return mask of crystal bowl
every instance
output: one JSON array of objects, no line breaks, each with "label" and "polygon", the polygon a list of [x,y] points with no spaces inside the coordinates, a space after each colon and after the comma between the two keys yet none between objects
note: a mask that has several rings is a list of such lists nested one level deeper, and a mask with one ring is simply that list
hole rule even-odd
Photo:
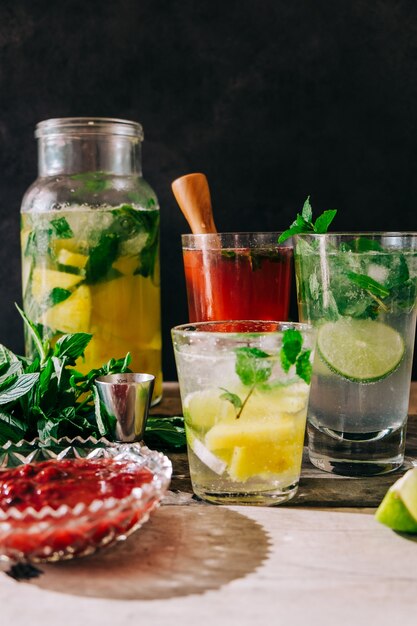
[{"label": "crystal bowl", "polygon": [[134,487],[127,496],[122,498],[102,496],[87,504],[81,501],[70,506],[64,502],[55,508],[47,504],[37,511],[32,505],[25,508],[10,505],[6,508],[0,508],[0,556],[3,560],[40,562],[64,560],[91,554],[100,548],[124,539],[148,520],[150,514],[159,504],[169,485],[172,469],[171,463],[167,457],[138,444],[117,444],[102,440],[76,438],[72,440],[64,439],[41,442],[37,440],[2,446],[0,453],[0,466],[3,470],[20,464],[31,464],[50,459],[60,462],[69,459],[108,459],[133,463],[135,468],[147,470],[152,474],[148,481],[139,487]]}]

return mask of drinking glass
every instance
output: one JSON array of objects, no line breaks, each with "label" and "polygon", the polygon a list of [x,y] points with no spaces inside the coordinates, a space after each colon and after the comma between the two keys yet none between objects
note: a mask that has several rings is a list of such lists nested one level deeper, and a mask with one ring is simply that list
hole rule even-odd
[{"label": "drinking glass", "polygon": [[190,321],[243,320],[247,319],[260,320],[288,320],[293,249],[291,241],[278,245],[279,232],[268,233],[233,233],[182,235],[182,244],[188,303]]},{"label": "drinking glass", "polygon": [[185,422],[191,480],[195,494],[208,501],[219,503],[272,505],[287,501],[295,495],[299,483],[314,346],[315,332],[311,326],[297,323],[250,321],[232,321],[228,322],[205,322],[174,327],[172,334]]},{"label": "drinking glass", "polygon": [[309,456],[314,465],[326,471],[352,476],[381,474],[395,470],[403,464],[408,405],[412,366],[416,316],[417,233],[336,233],[332,234],[304,234],[295,236],[294,253],[300,321],[311,322],[317,329],[317,347],[313,370],[308,419]]}]

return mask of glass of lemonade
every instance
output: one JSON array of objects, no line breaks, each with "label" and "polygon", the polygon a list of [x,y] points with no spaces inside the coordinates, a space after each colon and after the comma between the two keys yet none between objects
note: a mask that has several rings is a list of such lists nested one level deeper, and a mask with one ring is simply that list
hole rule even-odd
[{"label": "glass of lemonade", "polygon": [[294,252],[300,320],[314,324],[317,329],[317,347],[313,370],[308,419],[309,456],[313,464],[326,471],[348,475],[370,475],[391,472],[403,464],[416,321],[417,233],[334,233],[295,235]]},{"label": "glass of lemonade", "polygon": [[195,494],[204,499],[215,503],[272,505],[287,501],[295,495],[299,483],[315,338],[315,332],[310,325],[286,322],[256,321],[229,321],[225,322],[207,322],[178,326],[172,330],[174,348],[184,415],[191,480]]},{"label": "glass of lemonade", "polygon": [[190,322],[238,319],[272,320],[288,320],[293,254],[292,243],[278,244],[279,232],[268,232],[264,233],[244,233],[192,234],[182,235],[182,246]]},{"label": "glass of lemonade", "polygon": [[[21,234],[23,299],[25,312],[52,342],[64,333],[85,332],[94,335],[77,367],[83,373],[100,367],[110,359],[124,357],[129,351],[132,357],[130,368],[134,371],[146,372],[156,376],[154,402],[162,395],[159,246],[159,208],[156,195],[142,177],[140,151],[143,134],[140,124],[124,120],[96,118],[61,118],[38,123],[36,133],[39,143],[39,177],[26,192],[22,205]],[[33,354],[33,346],[27,336],[26,353]]]}]

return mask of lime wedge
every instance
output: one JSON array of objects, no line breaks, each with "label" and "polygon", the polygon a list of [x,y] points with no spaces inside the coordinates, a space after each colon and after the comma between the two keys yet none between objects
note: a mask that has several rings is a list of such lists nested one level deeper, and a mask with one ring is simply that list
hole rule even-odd
[{"label": "lime wedge", "polygon": [[328,367],[337,374],[355,382],[374,382],[385,378],[397,368],[403,357],[405,349],[403,340],[398,332],[385,324],[369,319],[361,320],[342,318],[335,322],[328,322],[321,326],[318,332],[317,345],[319,354]]},{"label": "lime wedge", "polygon": [[375,516],[378,521],[394,530],[401,532],[413,533],[417,533],[417,468],[414,468],[405,474],[391,486],[377,510]]}]

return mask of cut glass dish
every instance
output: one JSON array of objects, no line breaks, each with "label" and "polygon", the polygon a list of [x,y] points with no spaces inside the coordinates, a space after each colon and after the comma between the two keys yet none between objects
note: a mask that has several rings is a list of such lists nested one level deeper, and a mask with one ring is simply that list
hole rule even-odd
[{"label": "cut glass dish", "polygon": [[146,470],[152,474],[148,481],[132,489],[128,496],[120,498],[102,495],[87,504],[81,501],[75,505],[61,504],[56,509],[47,504],[37,511],[33,506],[10,506],[0,509],[0,557],[4,560],[38,562],[63,560],[92,554],[98,549],[124,539],[148,520],[150,514],[159,504],[169,485],[172,469],[171,463],[166,456],[139,444],[119,444],[110,442],[105,439],[65,439],[52,439],[45,443],[38,440],[5,444],[0,450],[0,478],[4,469],[54,459],[54,465],[68,459],[110,459],[117,461],[133,463],[134,468]]}]

